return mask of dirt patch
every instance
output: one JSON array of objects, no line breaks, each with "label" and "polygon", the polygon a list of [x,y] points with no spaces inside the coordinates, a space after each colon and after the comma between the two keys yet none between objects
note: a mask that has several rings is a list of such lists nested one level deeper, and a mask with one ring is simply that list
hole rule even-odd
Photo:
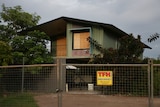
[{"label": "dirt patch", "polygon": [[[99,95],[93,94],[79,93],[81,94],[71,93],[63,93],[62,96],[62,107],[147,107],[148,105],[148,98],[142,97],[133,97],[117,96]],[[40,107],[58,107],[58,98],[59,98],[57,94],[46,94],[44,95],[38,95],[34,97],[37,102],[37,103],[39,106]],[[156,98],[158,99],[154,99],[154,107],[160,107],[160,98]]]}]

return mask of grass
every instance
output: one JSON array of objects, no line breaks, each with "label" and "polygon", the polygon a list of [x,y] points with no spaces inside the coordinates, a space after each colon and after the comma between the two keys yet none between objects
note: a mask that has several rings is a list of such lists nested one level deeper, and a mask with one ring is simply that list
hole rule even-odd
[{"label": "grass", "polygon": [[5,97],[4,96],[0,96],[0,107],[38,107],[38,106],[34,100],[33,96],[29,94],[25,94],[27,93],[23,94],[12,94]]}]

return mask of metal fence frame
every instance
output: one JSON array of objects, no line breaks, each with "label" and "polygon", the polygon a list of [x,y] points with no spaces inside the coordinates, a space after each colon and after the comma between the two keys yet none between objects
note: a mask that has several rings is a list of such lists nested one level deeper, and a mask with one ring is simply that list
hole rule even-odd
[{"label": "metal fence frame", "polygon": [[[55,85],[52,92],[57,92],[58,103],[58,107],[62,107],[62,95],[66,90],[66,74],[67,76],[66,70],[66,66],[70,65],[78,67],[79,66],[92,67],[96,66],[99,67],[103,66],[104,67],[136,67],[146,67],[147,72],[148,76],[148,107],[153,107],[154,105],[154,68],[156,67],[160,67],[160,64],[153,64],[153,60],[148,60],[148,64],[66,64],[66,59],[62,58],[58,58],[60,59],[56,59],[56,64],[49,64],[27,65],[23,65],[7,66],[0,66],[0,72],[1,70],[1,69],[10,68],[8,69],[16,68],[20,68],[22,69],[21,88],[20,92],[24,93],[22,92],[26,91],[24,89],[24,82],[25,68],[30,67],[39,67],[37,66],[46,67],[53,67],[52,71],[56,73],[55,74],[56,86]],[[158,69],[157,72],[159,71]]]},{"label": "metal fence frame", "polygon": [[[119,66],[123,67],[124,66],[130,66],[135,67],[133,66],[147,67],[148,69],[147,68],[148,76],[148,107],[153,107],[154,105],[153,100],[154,102],[154,97],[153,93],[155,92],[153,92],[154,88],[153,90],[154,85],[153,87],[154,82],[153,79],[154,79],[153,72],[154,74],[153,70],[154,66],[160,66],[160,64],[153,64],[153,60],[149,59],[151,60],[148,60],[148,64],[66,64],[62,62],[61,63],[61,58],[60,61],[60,62],[63,67],[60,68],[63,68],[68,65],[75,66],[110,66],[114,67]],[[62,102],[62,98],[60,98],[59,106],[57,107],[61,107],[62,105],[61,106]],[[66,70],[63,71],[59,71],[61,72],[62,75],[62,73],[63,72],[64,74],[64,71],[66,76]],[[65,78],[63,77],[65,76],[61,75],[60,74],[60,78]],[[66,81],[65,82],[64,84],[62,82],[61,85],[64,85],[65,85]],[[60,88],[60,90],[65,90],[61,88]]]},{"label": "metal fence frame", "polygon": [[[25,77],[26,73],[25,75],[27,68],[45,67],[52,67],[47,69],[50,70],[52,73],[52,71],[55,72],[56,78],[57,76],[57,64],[35,64],[33,65],[18,65],[4,66],[0,66],[0,70],[6,70],[6,72],[11,72],[12,74],[16,72],[17,71],[21,72],[20,76],[21,74],[20,79],[21,77],[21,89],[19,91],[23,93],[25,91],[24,88]],[[58,79],[59,78],[57,78],[56,83]],[[55,88],[58,86],[54,87]],[[54,71],[53,69],[54,67]],[[9,70],[11,71],[8,71]]]}]

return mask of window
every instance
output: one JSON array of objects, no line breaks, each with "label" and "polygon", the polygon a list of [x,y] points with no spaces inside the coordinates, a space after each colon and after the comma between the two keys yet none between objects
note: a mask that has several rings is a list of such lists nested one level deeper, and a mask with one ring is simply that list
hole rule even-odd
[{"label": "window", "polygon": [[88,32],[84,31],[86,32],[73,32],[73,49],[89,49],[90,45],[88,40],[87,42],[87,39],[90,35],[91,34],[87,31]]}]

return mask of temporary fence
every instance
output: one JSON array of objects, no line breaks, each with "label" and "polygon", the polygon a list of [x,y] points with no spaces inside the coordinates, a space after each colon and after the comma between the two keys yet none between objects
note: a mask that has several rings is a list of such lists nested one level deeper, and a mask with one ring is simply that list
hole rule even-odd
[{"label": "temporary fence", "polygon": [[[55,104],[59,107],[68,107],[67,104],[62,97],[66,95],[66,93],[70,94],[76,93],[76,95],[80,93],[81,94],[86,94],[110,96],[120,96],[130,98],[144,98],[143,102],[143,106],[138,103],[138,99],[130,103],[137,107],[142,106],[156,107],[160,106],[157,102],[157,100],[160,96],[160,64],[154,64],[151,60],[146,64],[66,64],[64,60],[60,59],[57,59],[57,63],[55,64],[28,65],[6,66],[0,66],[0,106],[1,106],[5,98],[12,94],[17,93],[28,93],[34,95],[56,94],[57,92],[58,97],[54,97],[53,102],[56,98],[57,104]],[[67,100],[71,99],[68,95]],[[73,106],[77,106],[76,104],[72,104]],[[127,103],[124,100],[123,104]],[[117,101],[113,102],[113,105]],[[110,107],[116,107],[112,106]]]},{"label": "temporary fence", "polygon": [[[101,94],[110,95],[117,95],[115,94],[130,96],[148,96],[148,82],[150,78],[148,78],[148,65],[146,64],[102,64],[92,64],[82,65],[76,64],[78,65],[72,65],[77,67],[77,69],[75,70],[67,70],[66,82],[68,85],[69,90],[92,90],[100,92]],[[93,87],[92,89],[88,89],[91,85],[91,83]],[[98,84],[97,82],[102,82]]]},{"label": "temporary fence", "polygon": [[3,92],[12,92],[10,93],[17,92],[26,92],[30,91],[43,92],[49,92],[53,90],[57,86],[56,80],[57,82],[56,76],[57,78],[56,71],[56,64],[44,64],[40,65],[26,65],[8,66],[1,66],[0,69],[0,91]]}]

